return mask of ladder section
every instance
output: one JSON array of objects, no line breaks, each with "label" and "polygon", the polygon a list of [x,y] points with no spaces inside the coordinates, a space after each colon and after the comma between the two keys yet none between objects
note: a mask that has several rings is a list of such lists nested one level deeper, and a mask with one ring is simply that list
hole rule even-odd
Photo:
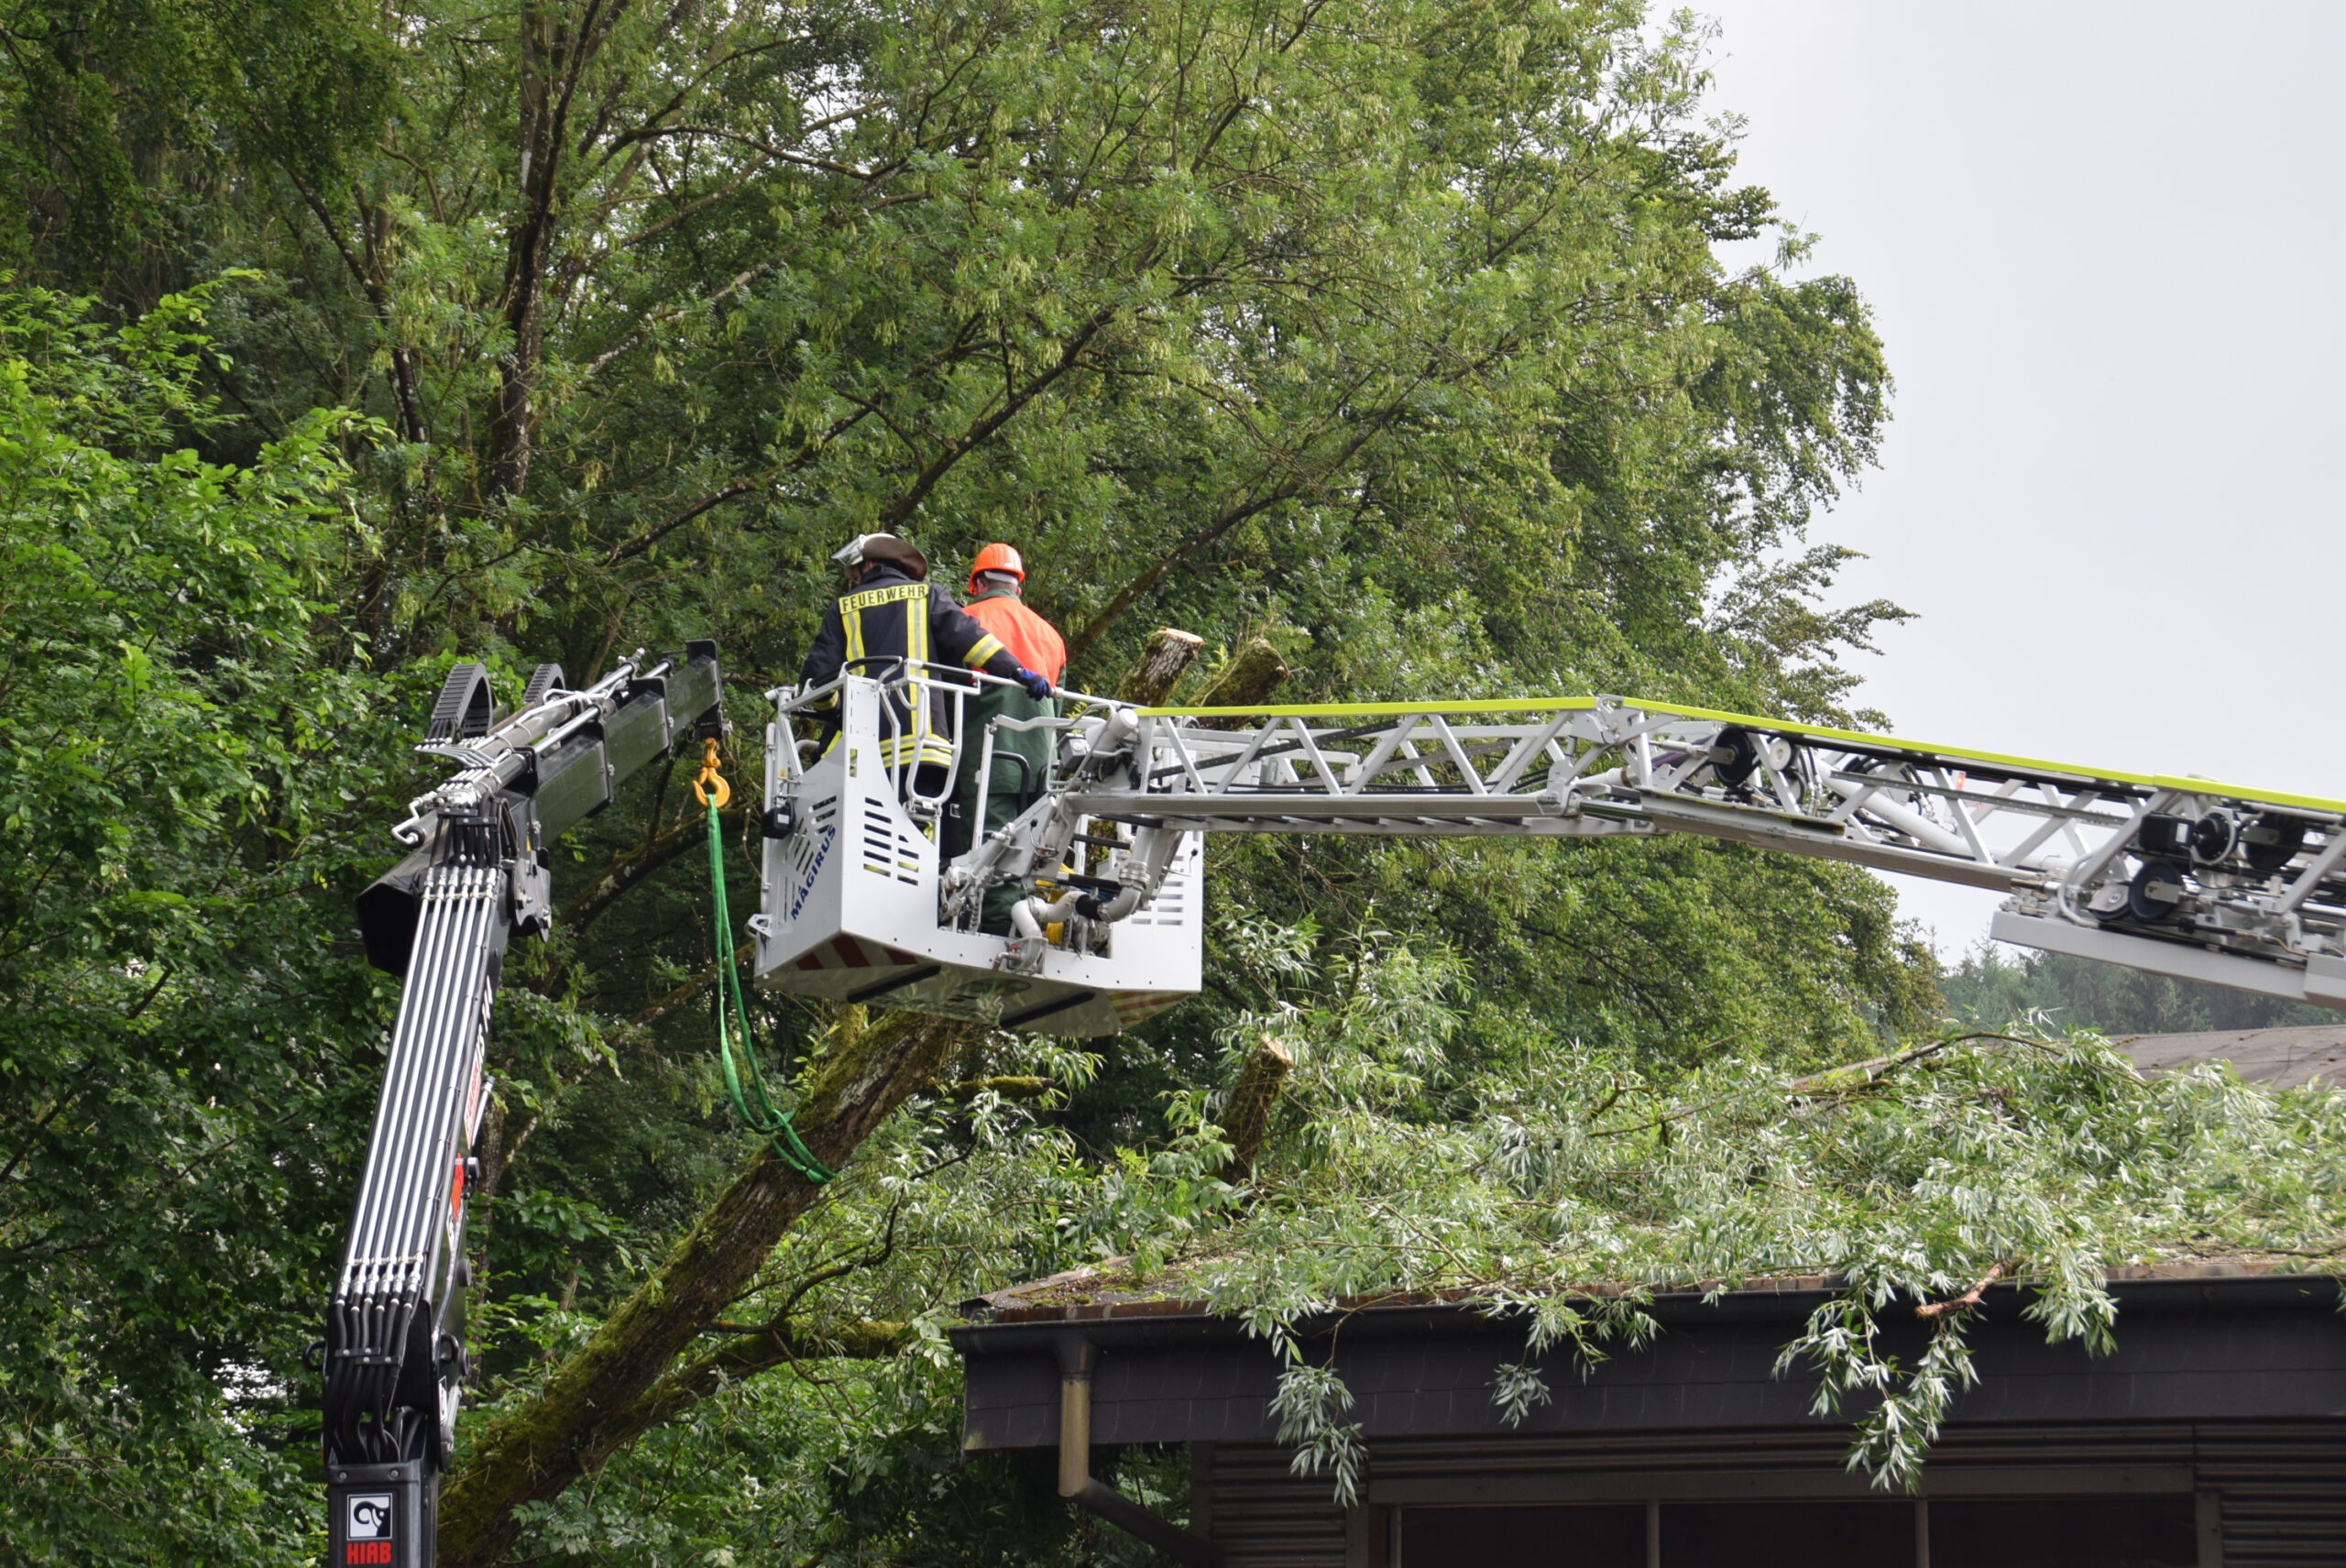
[{"label": "ladder section", "polygon": [[1202,710],[1142,710],[1125,766],[1090,768],[1064,784],[1067,812],[1204,832],[1608,838],[1685,832],[2008,893],[1997,937],[2295,999],[2346,1006],[2346,804],[2165,775],[2133,774],[1622,697],[1272,708],[1243,716]]}]

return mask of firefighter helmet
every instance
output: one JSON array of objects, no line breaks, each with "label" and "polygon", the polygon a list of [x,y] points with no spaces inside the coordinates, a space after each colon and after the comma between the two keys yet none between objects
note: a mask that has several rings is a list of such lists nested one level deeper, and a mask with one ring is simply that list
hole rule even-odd
[{"label": "firefighter helmet", "polygon": [[907,541],[885,532],[861,534],[834,554],[832,559],[854,573],[868,561],[893,563],[916,580],[926,580],[928,565],[923,554]]}]

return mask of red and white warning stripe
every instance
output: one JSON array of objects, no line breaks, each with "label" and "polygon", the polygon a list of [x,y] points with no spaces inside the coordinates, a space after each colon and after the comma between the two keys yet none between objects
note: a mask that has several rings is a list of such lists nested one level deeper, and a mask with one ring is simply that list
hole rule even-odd
[{"label": "red and white warning stripe", "polygon": [[1122,1026],[1129,1028],[1155,1014],[1188,999],[1193,992],[1133,992],[1117,994],[1112,997],[1112,1006]]},{"label": "red and white warning stripe", "polygon": [[898,950],[842,933],[799,958],[793,967],[801,971],[833,970],[857,970],[915,965],[919,959]]}]

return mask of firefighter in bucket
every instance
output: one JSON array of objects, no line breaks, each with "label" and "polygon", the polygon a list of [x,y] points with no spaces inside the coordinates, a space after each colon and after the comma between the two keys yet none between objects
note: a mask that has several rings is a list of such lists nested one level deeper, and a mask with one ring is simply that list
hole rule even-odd
[{"label": "firefighter in bucket", "polygon": [[[949,862],[990,833],[1004,828],[1026,807],[1042,784],[1051,753],[1051,735],[1041,729],[997,729],[994,736],[992,777],[984,791],[984,821],[978,821],[984,728],[996,718],[1023,719],[1057,716],[1057,703],[1026,691],[988,685],[970,701],[968,735],[939,839],[943,859]],[[1058,630],[1022,602],[1025,571],[1019,551],[1005,543],[991,543],[977,552],[969,578],[968,614],[1000,640],[1021,663],[1057,687],[1063,684],[1067,648]],[[998,936],[1011,933],[1010,910],[1021,894],[1016,886],[1002,885],[988,890],[979,928]]]},{"label": "firefighter in bucket", "polygon": [[963,610],[946,590],[927,582],[928,562],[916,546],[890,533],[859,535],[834,555],[850,576],[849,585],[828,610],[801,670],[801,689],[830,683],[844,673],[884,678],[904,673],[926,682],[904,689],[926,693],[922,700],[909,700],[901,689],[890,701],[894,722],[880,760],[907,784],[907,794],[935,802],[946,794],[953,762],[952,698],[925,665],[959,665],[1013,682],[1037,703],[1050,699],[1052,681],[1023,665],[1000,639]]}]

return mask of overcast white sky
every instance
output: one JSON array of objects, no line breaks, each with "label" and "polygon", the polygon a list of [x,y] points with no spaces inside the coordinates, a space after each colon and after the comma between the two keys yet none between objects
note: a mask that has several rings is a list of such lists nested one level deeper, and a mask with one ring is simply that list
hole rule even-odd
[{"label": "overcast white sky", "polygon": [[[1888,634],[1861,695],[1911,737],[2126,769],[2196,774],[2334,796],[2346,794],[2346,714],[2341,714],[2339,422],[2346,392],[2340,72],[2346,59],[2346,2],[1914,4],[1901,0],[1707,0],[1696,8],[1718,21],[1713,104],[1749,117],[1741,170],[1774,192],[1786,217],[1822,236],[1815,269],[1852,275],[1874,307],[1898,387],[1882,466],[1814,531],[1869,554],[1842,582],[1847,598],[1892,598],[1923,618]],[[1894,877],[1903,905],[1951,953],[1982,936],[1998,895]]]}]

